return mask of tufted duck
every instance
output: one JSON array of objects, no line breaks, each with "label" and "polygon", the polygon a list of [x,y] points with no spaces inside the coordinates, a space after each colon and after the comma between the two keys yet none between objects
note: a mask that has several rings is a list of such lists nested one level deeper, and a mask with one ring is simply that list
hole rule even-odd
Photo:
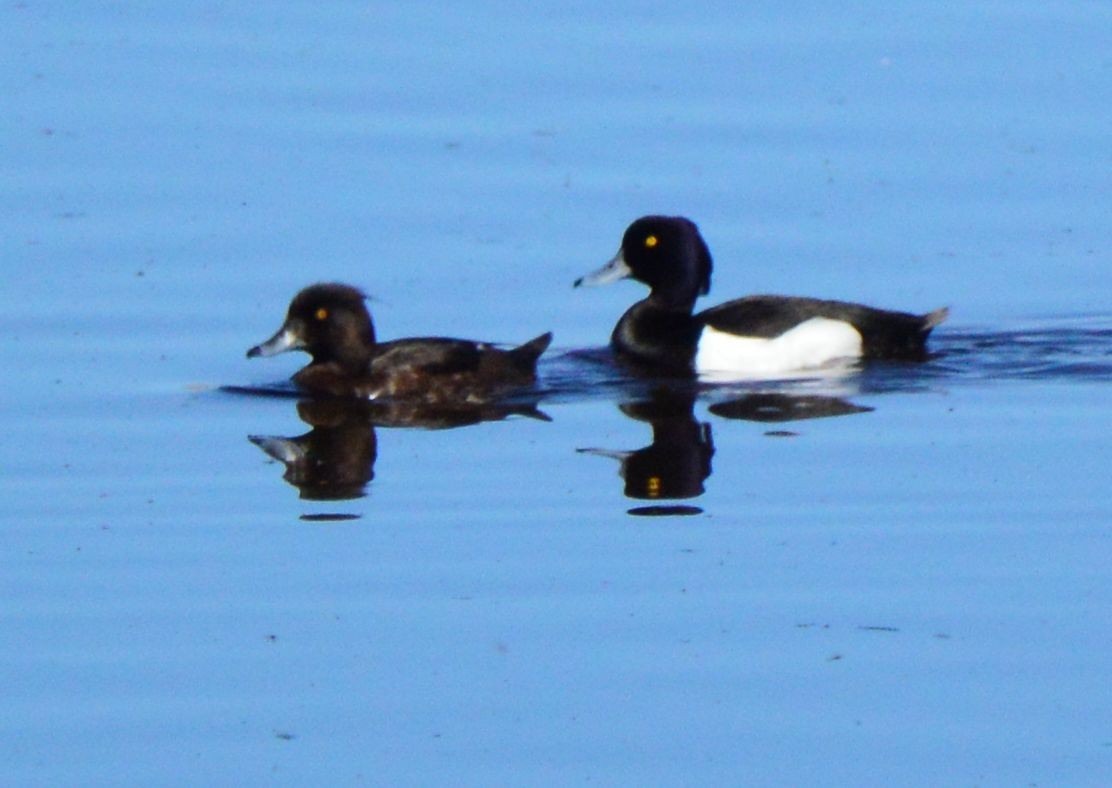
[{"label": "tufted duck", "polygon": [[344,284],[326,283],[303,288],[292,300],[284,324],[271,339],[247,351],[247,358],[264,357],[290,350],[303,350],[312,356],[311,362],[291,378],[300,387],[311,394],[368,398],[412,399],[435,405],[487,402],[510,389],[535,382],[537,360],[553,339],[548,332],[516,348],[505,350],[488,343],[446,338],[414,338],[378,343],[362,291]]},{"label": "tufted duck", "polygon": [[650,295],[627,310],[612,332],[611,345],[620,356],[652,371],[709,377],[763,377],[822,367],[847,358],[926,360],[926,337],[948,314],[946,307],[923,315],[883,310],[848,302],[769,295],[747,296],[692,314],[696,298],[709,292],[712,263],[708,248],[694,223],[683,217],[646,216],[633,222],[625,232],[618,254],[603,268],[576,281],[574,286],[603,284],[629,277],[650,286]]}]

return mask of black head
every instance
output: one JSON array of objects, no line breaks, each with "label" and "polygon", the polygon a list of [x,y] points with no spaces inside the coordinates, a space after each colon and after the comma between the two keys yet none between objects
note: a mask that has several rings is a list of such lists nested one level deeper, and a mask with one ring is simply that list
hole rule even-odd
[{"label": "black head", "polygon": [[313,284],[299,292],[290,304],[284,324],[271,339],[248,350],[247,357],[268,356],[290,350],[300,349],[310,353],[314,363],[336,362],[346,367],[359,368],[366,364],[375,343],[375,335],[372,321],[364,302],[366,297],[358,288],[336,283]]},{"label": "black head", "polygon": [[619,254],[629,269],[633,278],[649,286],[656,297],[670,304],[692,304],[698,296],[709,293],[712,262],[709,250],[696,225],[688,219],[681,217],[647,216],[634,221],[625,232]]}]

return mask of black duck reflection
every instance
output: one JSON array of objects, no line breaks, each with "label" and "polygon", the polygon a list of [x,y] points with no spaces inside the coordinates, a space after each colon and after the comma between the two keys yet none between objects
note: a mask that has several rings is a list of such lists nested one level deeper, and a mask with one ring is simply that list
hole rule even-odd
[{"label": "black duck reflection", "polygon": [[[653,439],[650,445],[634,451],[621,451],[596,448],[580,448],[579,452],[618,459],[621,464],[620,471],[626,496],[633,499],[655,501],[680,500],[698,497],[704,493],[704,482],[711,472],[711,460],[714,450],[710,424],[698,422],[694,415],[695,390],[660,388],[653,390],[649,399],[623,403],[618,408],[631,419],[651,424]],[[629,509],[630,514],[651,516],[699,514],[702,510],[698,506],[655,504]]]},{"label": "black duck reflection", "polygon": [[552,420],[532,401],[438,406],[406,401],[394,402],[331,398],[298,401],[297,408],[298,417],[313,428],[301,435],[291,437],[251,435],[247,438],[271,457],[285,465],[284,480],[299,489],[301,499],[323,501],[362,498],[374,475],[374,464],[377,458],[377,427],[412,427],[428,429],[447,429],[520,416],[546,421]]},{"label": "black duck reflection", "polygon": [[711,404],[708,408],[709,412],[722,418],[767,423],[778,423],[850,415],[873,411],[871,407],[857,405],[842,398],[824,395],[812,395],[778,392],[755,392],[739,398]]},{"label": "black duck reflection", "polygon": [[[653,390],[649,398],[622,403],[619,407],[624,414],[635,420],[650,423],[653,441],[646,447],[634,451],[582,448],[578,452],[617,459],[622,464],[619,473],[624,482],[624,494],[629,498],[656,502],[687,500],[701,496],[705,491],[705,482],[712,472],[711,460],[715,451],[710,424],[697,419],[693,413],[698,391],[695,387],[687,388],[660,387]],[[839,397],[781,392],[753,392],[733,399],[712,403],[707,410],[720,418],[767,423],[781,423],[870,412],[872,408],[855,404]],[[702,513],[701,507],[684,504],[655,503],[630,509],[629,514],[642,516],[687,515]],[[765,434],[779,436],[796,434],[784,431],[773,431]]]}]

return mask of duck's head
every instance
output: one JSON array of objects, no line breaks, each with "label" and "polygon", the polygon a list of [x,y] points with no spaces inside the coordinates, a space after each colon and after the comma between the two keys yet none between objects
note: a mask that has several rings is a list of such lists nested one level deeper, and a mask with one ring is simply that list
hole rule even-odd
[{"label": "duck's head", "polygon": [[303,350],[311,355],[314,363],[338,362],[343,366],[357,367],[366,364],[375,343],[375,335],[372,321],[365,304],[365,294],[356,288],[339,283],[324,283],[310,286],[300,291],[290,303],[285,321],[273,337],[247,351],[247,358],[266,357],[290,350]]},{"label": "duck's head", "polygon": [[712,262],[709,250],[696,225],[684,217],[646,216],[633,222],[626,230],[618,253],[601,269],[576,281],[575,286],[604,284],[624,278],[632,278],[649,286],[651,290],[651,298],[667,306],[690,307],[698,296],[709,293]]}]

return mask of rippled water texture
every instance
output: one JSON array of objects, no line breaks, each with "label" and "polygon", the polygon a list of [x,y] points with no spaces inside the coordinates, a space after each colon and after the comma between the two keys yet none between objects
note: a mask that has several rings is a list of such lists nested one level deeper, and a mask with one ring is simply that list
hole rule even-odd
[{"label": "rippled water texture", "polygon": [[[6,439],[0,443],[0,682],[0,783],[15,785],[287,784],[464,785],[1104,785],[1112,781],[1110,404],[1112,297],[1112,11],[1103,3],[611,4],[44,4],[30,0],[0,5],[3,284],[0,297]],[[833,375],[710,386],[629,376],[604,347],[616,319],[644,291],[633,282],[585,292],[570,285],[614,254],[628,221],[648,212],[687,214],[699,223],[716,259],[708,305],[749,293],[778,292],[846,299],[917,312],[950,305],[925,364],[881,364]],[[483,409],[428,412],[408,405],[301,401],[286,381],[304,358],[244,359],[245,350],[273,333],[293,292],[317,279],[365,287],[381,338],[437,334],[515,343],[554,330],[536,390]]]}]

